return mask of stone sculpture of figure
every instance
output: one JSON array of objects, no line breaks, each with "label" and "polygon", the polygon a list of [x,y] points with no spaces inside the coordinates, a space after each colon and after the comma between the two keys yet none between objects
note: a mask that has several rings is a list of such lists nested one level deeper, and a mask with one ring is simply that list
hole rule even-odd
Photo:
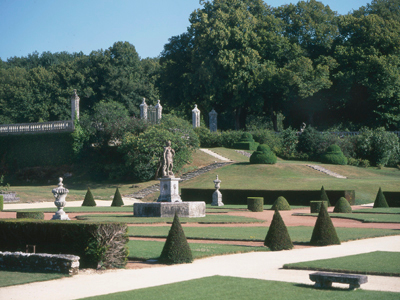
[{"label": "stone sculpture of figure", "polygon": [[302,126],[300,129],[300,133],[304,133],[303,132],[306,127],[306,122],[305,124],[303,121]]},{"label": "stone sculpture of figure", "polygon": [[165,148],[164,146],[163,159],[163,176],[166,177],[171,176],[173,177],[174,175],[172,171],[173,167],[173,158],[175,154],[175,152],[171,147],[171,141],[167,141]]}]

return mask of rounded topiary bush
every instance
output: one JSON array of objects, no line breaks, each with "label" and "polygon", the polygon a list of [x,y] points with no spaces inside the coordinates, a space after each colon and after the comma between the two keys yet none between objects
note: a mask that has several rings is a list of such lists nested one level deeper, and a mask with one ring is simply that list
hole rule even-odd
[{"label": "rounded topiary bush", "polygon": [[19,211],[21,212],[17,212],[16,218],[19,219],[34,219],[43,220],[44,218],[44,213],[42,212],[29,212]]},{"label": "rounded topiary bush", "polygon": [[82,205],[83,206],[96,206],[96,203],[89,187],[88,188],[88,189],[83,202]]},{"label": "rounded topiary bush", "polygon": [[374,204],[373,208],[383,207],[381,208],[389,207],[389,206],[383,193],[381,189],[382,188],[379,188]]},{"label": "rounded topiary bush", "polygon": [[313,231],[312,236],[310,241],[310,245],[317,246],[325,246],[330,245],[341,244],[336,232],[335,228],[328,213],[325,205],[321,205],[321,208],[315,225]]},{"label": "rounded topiary bush", "polygon": [[262,144],[264,145],[260,145],[257,147],[257,151],[253,152],[251,156],[250,157],[250,163],[253,164],[274,164],[278,161],[276,156],[271,150],[268,145]]},{"label": "rounded topiary bush", "polygon": [[288,250],[293,248],[293,244],[292,242],[286,226],[278,210],[275,210],[274,216],[265,239],[264,245],[268,247],[273,251]]},{"label": "rounded topiary bush", "polygon": [[193,260],[192,253],[181,225],[176,213],[161,254],[159,258],[160,263],[168,264],[191,263]]},{"label": "rounded topiary bush", "polygon": [[283,196],[279,196],[275,201],[272,206],[271,209],[276,210],[291,210],[291,208],[288,202]]},{"label": "rounded topiary bush", "polygon": [[347,165],[347,159],[344,155],[339,146],[335,144],[333,144],[327,148],[326,153],[321,156],[321,162],[329,164],[346,165]]},{"label": "rounded topiary bush", "polygon": [[122,199],[122,197],[119,191],[119,188],[117,188],[115,192],[115,193],[111,206],[116,206],[120,207],[124,205],[124,203]]},{"label": "rounded topiary bush", "polygon": [[342,197],[340,197],[334,208],[333,212],[338,213],[352,213],[352,209],[350,204],[349,203],[346,198]]},{"label": "rounded topiary bush", "polygon": [[264,201],[263,197],[249,197],[248,196],[247,201],[248,210],[255,212],[261,212],[263,211],[263,207]]},{"label": "rounded topiary bush", "polygon": [[316,201],[310,201],[310,212],[313,213],[319,213],[321,206],[324,205],[327,207],[328,207],[328,202],[326,201],[318,200]]}]

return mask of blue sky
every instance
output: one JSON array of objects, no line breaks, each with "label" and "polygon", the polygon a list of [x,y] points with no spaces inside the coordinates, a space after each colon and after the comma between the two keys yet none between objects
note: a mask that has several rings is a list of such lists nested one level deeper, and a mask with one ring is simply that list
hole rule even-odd
[{"label": "blue sky", "polygon": [[[35,51],[41,53],[45,51],[56,52],[66,51],[71,53],[81,51],[87,55],[94,50],[109,48],[116,41],[127,41],[134,45],[141,58],[158,56],[170,37],[184,33],[189,25],[189,15],[195,10],[201,7],[198,0],[61,0],[0,0],[0,58],[4,61],[13,56],[25,56]],[[367,4],[371,0],[322,0],[321,2],[340,14],[346,14],[351,11]],[[274,7],[290,3],[297,3],[297,1],[287,1],[269,0],[265,3]]]}]

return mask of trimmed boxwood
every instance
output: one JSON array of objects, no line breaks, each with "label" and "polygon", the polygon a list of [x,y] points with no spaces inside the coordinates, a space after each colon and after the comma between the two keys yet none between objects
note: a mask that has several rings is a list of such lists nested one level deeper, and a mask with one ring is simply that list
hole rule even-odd
[{"label": "trimmed boxwood", "polygon": [[122,197],[120,193],[118,187],[115,192],[113,200],[111,206],[116,206],[120,207],[124,205],[124,203],[122,199]]},{"label": "trimmed boxwood", "polygon": [[[247,197],[251,196],[264,198],[264,204],[268,205],[272,205],[279,196],[284,196],[291,205],[298,205],[309,206],[311,201],[320,199],[321,194],[321,190],[266,190],[244,189],[222,189],[219,191],[223,194],[224,204],[232,204],[247,205]],[[211,204],[212,200],[212,195],[215,191],[215,189],[186,188],[182,187],[181,190],[181,198],[187,201],[202,201]],[[345,197],[351,205],[355,204],[355,190],[326,190],[326,194],[332,199],[332,204],[335,205],[338,198]]]},{"label": "trimmed boxwood", "polygon": [[328,202],[326,201],[319,200],[317,201],[310,201],[310,212],[313,213],[319,213],[320,209],[323,203],[327,208],[328,206]]},{"label": "trimmed boxwood", "polygon": [[259,143],[255,142],[253,138],[251,133],[245,132],[244,134],[243,132],[241,139],[237,142],[233,144],[233,148],[235,149],[248,150],[256,150]]},{"label": "trimmed boxwood", "polygon": [[288,250],[293,248],[293,244],[292,242],[286,226],[278,210],[275,210],[274,216],[265,239],[264,245],[268,247],[273,251]]},{"label": "trimmed boxwood", "polygon": [[268,145],[262,144],[264,145],[260,145],[257,147],[257,151],[253,152],[251,156],[250,157],[250,163],[253,164],[274,164],[278,161],[276,156],[271,150]]},{"label": "trimmed boxwood", "polygon": [[159,258],[160,263],[170,264],[191,263],[193,260],[192,253],[181,225],[177,214],[175,214],[174,219],[172,224],[161,254]]},{"label": "trimmed boxwood", "polygon": [[263,211],[264,199],[261,197],[248,197],[247,200],[247,205],[249,210],[255,212],[261,212]]},{"label": "trimmed boxwood", "polygon": [[3,211],[4,207],[4,198],[1,194],[0,196],[0,211]]},{"label": "trimmed boxwood", "polygon": [[321,193],[320,200],[327,201],[328,208],[330,205],[331,207],[331,204],[329,198],[326,193],[325,188],[324,190],[324,186],[322,186],[321,189]]},{"label": "trimmed boxwood", "polygon": [[96,206],[96,203],[90,189],[90,187],[89,186],[83,202],[81,206]]},{"label": "trimmed boxwood", "polygon": [[127,233],[127,226],[125,223],[109,222],[65,221],[54,221],[18,219],[9,219],[5,220],[0,220],[0,251],[25,251],[27,245],[36,245],[36,252],[40,253],[59,254],[72,254],[80,257],[80,268],[117,267],[123,267],[126,265],[128,253],[127,244],[129,240]]},{"label": "trimmed boxwood", "polygon": [[274,203],[271,208],[273,210],[291,210],[291,208],[288,202],[284,197],[280,196],[279,196]]},{"label": "trimmed boxwood", "polygon": [[344,155],[339,146],[335,144],[333,144],[327,148],[326,153],[321,156],[321,162],[329,164],[346,165],[347,165],[347,159]]},{"label": "trimmed boxwood", "polygon": [[44,213],[42,212],[29,212],[19,211],[18,213],[17,211],[16,218],[19,219],[32,219],[43,220],[44,218]]},{"label": "trimmed boxwood", "polygon": [[321,206],[317,220],[315,224],[310,242],[310,245],[317,246],[323,246],[341,244],[336,232],[335,228],[327,211],[326,205],[321,205]]},{"label": "trimmed boxwood", "polygon": [[383,207],[389,207],[389,206],[383,193],[380,187],[379,189],[376,198],[374,202],[374,208]]},{"label": "trimmed boxwood", "polygon": [[350,205],[347,200],[343,197],[341,197],[336,204],[334,209],[333,212],[336,213],[352,213],[352,209]]}]

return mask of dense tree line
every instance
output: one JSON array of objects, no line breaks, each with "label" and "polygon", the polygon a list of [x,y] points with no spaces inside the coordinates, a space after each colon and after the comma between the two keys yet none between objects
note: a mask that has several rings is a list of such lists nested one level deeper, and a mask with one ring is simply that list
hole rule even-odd
[{"label": "dense tree line", "polygon": [[0,123],[16,123],[70,119],[70,97],[73,89],[78,89],[83,115],[94,116],[96,105],[117,102],[126,109],[129,117],[138,115],[141,98],[145,97],[151,105],[160,97],[165,111],[190,118],[190,112],[196,102],[207,122],[207,114],[213,107],[219,114],[219,127],[223,129],[242,129],[258,123],[253,120],[269,121],[275,130],[282,130],[281,121],[284,117],[285,127],[292,126],[298,128],[304,122],[322,129],[334,126],[358,130],[361,126],[400,129],[400,0],[377,0],[345,15],[338,14],[320,2],[313,0],[299,2],[274,8],[261,0],[215,0],[201,2],[203,7],[190,14],[190,25],[185,33],[170,38],[159,58],[140,59],[133,45],[126,42],[117,42],[108,49],[95,51],[87,55],[80,53],[33,53],[25,57],[14,57],[0,63]]},{"label": "dense tree line", "polygon": [[303,122],[322,128],[340,124],[350,128],[365,125],[376,127],[381,126],[391,129],[399,129],[400,116],[400,0],[375,0],[363,7],[346,15],[340,15],[316,0],[304,1],[275,8],[269,6],[261,0],[215,0],[202,2],[203,6],[190,15],[190,26],[185,33],[171,38],[161,55],[160,90],[163,100],[171,106],[187,112],[195,102],[204,113],[214,108],[219,112],[223,127],[245,128],[249,116],[257,116],[272,120],[277,130],[277,117],[281,112],[285,117],[285,124],[297,127]]}]

